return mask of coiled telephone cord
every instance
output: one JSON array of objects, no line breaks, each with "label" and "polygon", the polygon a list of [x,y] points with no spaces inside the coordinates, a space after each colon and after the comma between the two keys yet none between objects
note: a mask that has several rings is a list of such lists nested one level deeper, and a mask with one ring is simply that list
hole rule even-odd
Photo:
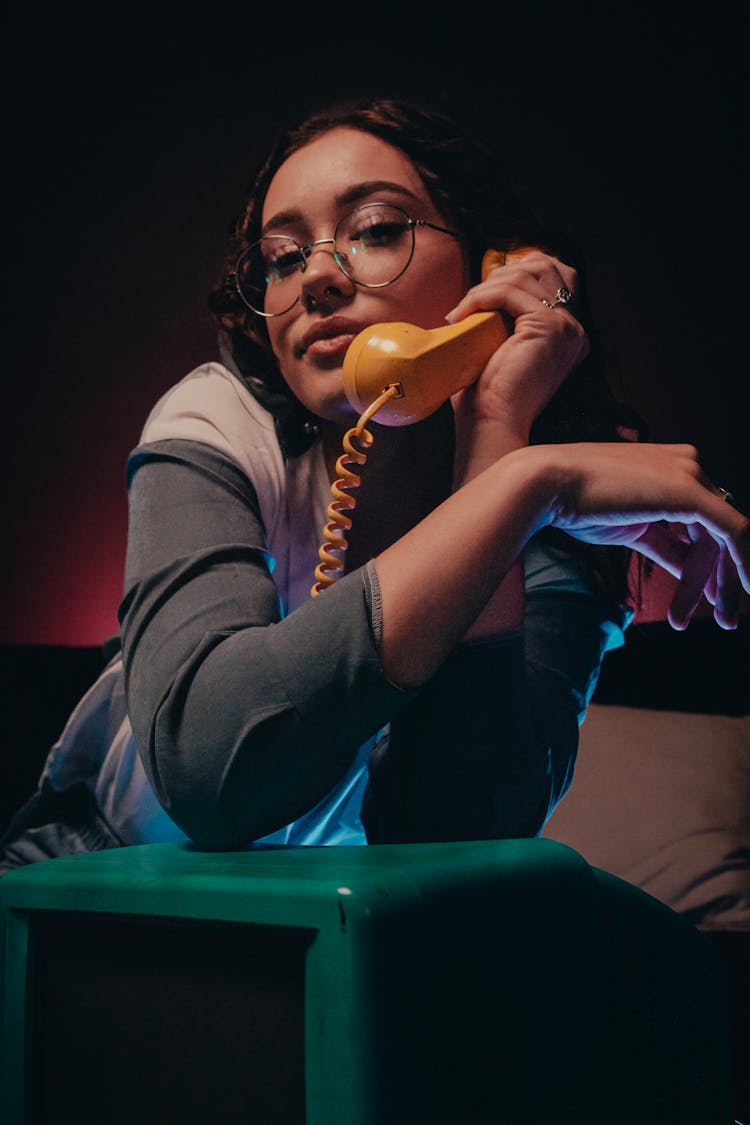
[{"label": "coiled telephone cord", "polygon": [[[361,477],[350,469],[351,465],[364,466],[367,460],[366,450],[373,444],[373,436],[366,428],[367,423],[388,400],[400,393],[396,384],[386,387],[382,394],[363,412],[355,426],[346,432],[343,439],[343,451],[336,463],[337,477],[331,485],[332,499],[327,508],[328,521],[323,529],[324,542],[318,550],[319,562],[315,570],[315,582],[311,589],[311,597],[316,596],[335,582],[344,568],[344,559],[331,552],[345,552],[348,546],[346,536],[352,526],[352,521],[345,513],[353,510],[356,506],[356,497],[351,494],[361,484]],[[355,448],[354,441],[362,448]]]}]

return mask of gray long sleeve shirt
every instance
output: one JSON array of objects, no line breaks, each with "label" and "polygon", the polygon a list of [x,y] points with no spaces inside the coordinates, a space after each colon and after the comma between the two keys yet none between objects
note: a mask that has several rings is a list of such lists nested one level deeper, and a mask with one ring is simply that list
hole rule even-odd
[{"label": "gray long sleeve shirt", "polygon": [[418,692],[405,692],[386,681],[377,653],[377,578],[371,566],[346,576],[314,600],[309,595],[330,490],[319,447],[284,463],[269,416],[227,368],[210,363],[189,375],[158,403],[128,464],[131,523],[121,623],[129,718],[148,780],[171,820],[189,837],[209,847],[234,847],[258,839],[294,843],[363,842],[388,840],[470,838],[534,834],[571,781],[578,732],[605,650],[622,642],[622,620],[588,590],[578,566],[569,555],[532,541],[526,552],[527,609],[524,629],[457,649],[433,680]]}]

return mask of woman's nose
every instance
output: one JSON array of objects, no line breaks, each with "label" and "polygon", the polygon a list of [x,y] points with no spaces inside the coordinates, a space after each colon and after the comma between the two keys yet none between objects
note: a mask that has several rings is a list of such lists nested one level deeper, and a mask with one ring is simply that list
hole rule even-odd
[{"label": "woman's nose", "polygon": [[342,301],[351,297],[357,288],[354,283],[343,271],[335,258],[332,240],[321,240],[310,247],[305,270],[301,275],[301,295],[304,303],[322,304],[337,299]]}]

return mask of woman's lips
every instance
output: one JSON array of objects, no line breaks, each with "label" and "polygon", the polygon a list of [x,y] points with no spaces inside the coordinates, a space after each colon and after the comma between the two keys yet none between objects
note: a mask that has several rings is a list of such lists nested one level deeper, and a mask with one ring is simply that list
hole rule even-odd
[{"label": "woman's lips", "polygon": [[311,342],[305,350],[305,354],[314,358],[343,358],[349,346],[355,337],[356,332],[350,331],[320,338]]},{"label": "woman's lips", "polygon": [[310,325],[299,341],[295,349],[298,357],[305,355],[319,358],[336,358],[342,356],[353,339],[362,330],[362,325],[359,321],[343,316],[333,316],[318,321]]}]

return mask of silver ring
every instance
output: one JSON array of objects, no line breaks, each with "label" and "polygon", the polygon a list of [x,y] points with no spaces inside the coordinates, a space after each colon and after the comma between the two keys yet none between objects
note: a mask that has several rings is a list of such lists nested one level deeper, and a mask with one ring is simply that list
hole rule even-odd
[{"label": "silver ring", "polygon": [[567,287],[563,285],[556,292],[551,302],[541,298],[541,303],[551,310],[559,306],[567,305],[572,300],[572,293]]},{"label": "silver ring", "polygon": [[717,486],[718,491],[724,501],[730,504],[732,504],[734,500],[733,494],[728,490],[720,486]]}]

